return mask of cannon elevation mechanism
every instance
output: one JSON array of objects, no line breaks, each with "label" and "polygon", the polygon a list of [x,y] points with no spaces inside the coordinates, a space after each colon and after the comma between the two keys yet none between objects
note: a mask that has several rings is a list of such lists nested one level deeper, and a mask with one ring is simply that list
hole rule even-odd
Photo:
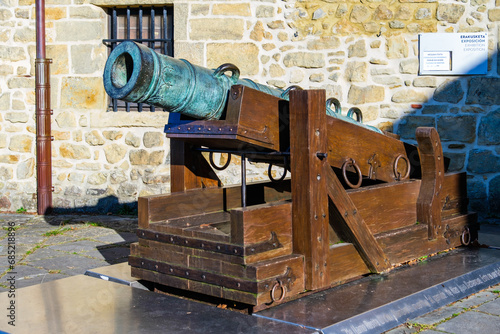
[{"label": "cannon elevation mechanism", "polygon": [[[283,91],[240,79],[236,66],[225,65],[214,71],[192,65],[188,62],[159,55],[143,46],[131,42],[120,44],[110,55],[104,72],[104,85],[110,96],[130,101],[151,103],[171,112],[169,123],[165,125],[166,136],[171,138],[171,194],[139,197],[139,243],[132,244],[129,262],[133,275],[154,283],[157,290],[194,293],[233,302],[256,311],[286,302],[312,292],[340,284],[366,274],[383,272],[414,259],[470,243],[477,238],[477,215],[467,211],[466,173],[447,173],[439,135],[434,128],[417,128],[416,135],[418,146],[403,143],[396,137],[353,120],[362,117],[357,109],[352,109],[349,117],[341,116],[334,100],[326,101],[325,91],[293,89]],[[214,170],[219,168],[205,160],[204,152],[226,152],[242,156],[242,185],[223,187]],[[282,165],[291,172],[291,178],[246,184],[246,158]]]}]

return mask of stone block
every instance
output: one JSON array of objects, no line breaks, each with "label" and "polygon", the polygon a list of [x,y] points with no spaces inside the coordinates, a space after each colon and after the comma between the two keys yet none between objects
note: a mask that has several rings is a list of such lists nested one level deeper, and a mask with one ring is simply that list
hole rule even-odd
[{"label": "stone block", "polygon": [[74,113],[69,111],[64,111],[56,115],[55,120],[57,124],[60,128],[69,128],[76,127],[76,121]]},{"label": "stone block", "polygon": [[102,23],[98,20],[93,21],[87,20],[75,20],[61,21],[63,20],[54,22],[56,34],[59,42],[79,42],[93,40],[101,40],[105,33]]},{"label": "stone block", "polygon": [[368,65],[366,62],[356,61],[352,61],[347,64],[345,71],[345,77],[348,82],[364,82],[367,80],[368,72]]},{"label": "stone block", "polygon": [[490,205],[489,209],[489,213],[495,215],[499,215],[500,213],[500,175],[499,175],[495,177],[489,182],[489,203]]},{"label": "stone block", "polygon": [[374,82],[378,84],[389,86],[401,85],[402,84],[401,79],[399,76],[375,76],[373,79]]},{"label": "stone block", "polygon": [[348,56],[349,58],[356,57],[365,57],[367,56],[367,52],[365,40],[361,40],[363,39],[357,41],[353,44],[348,46]]},{"label": "stone block", "polygon": [[16,174],[18,179],[26,179],[32,177],[34,174],[35,160],[34,158],[30,158],[26,160],[25,160],[18,164],[16,170]]},{"label": "stone block", "polygon": [[124,158],[127,152],[127,148],[123,145],[115,143],[111,144],[104,147],[104,152],[108,163],[113,164],[118,162]]},{"label": "stone block", "polygon": [[354,5],[350,15],[350,22],[355,23],[362,23],[370,19],[372,14],[370,10],[367,6],[361,5]]},{"label": "stone block", "polygon": [[378,102],[385,100],[385,89],[381,86],[371,85],[362,87],[353,85],[351,85],[348,94],[348,103],[355,105]]},{"label": "stone block", "polygon": [[[207,66],[211,68],[216,68],[222,64],[227,63],[235,64],[240,70],[242,76],[255,75],[259,73],[259,62],[258,58],[259,54],[259,49],[254,43],[243,43],[239,44],[227,43],[212,43],[207,45]],[[229,49],[232,52],[228,52]]]},{"label": "stone block", "polygon": [[27,88],[31,89],[36,86],[35,85],[35,77],[31,77],[27,76],[29,77],[13,77],[7,80],[7,84],[8,88],[12,89]]},{"label": "stone block", "polygon": [[248,3],[221,3],[217,4],[217,3],[213,5],[212,12],[213,15],[239,16],[249,16],[251,15],[251,11],[250,4]]},{"label": "stone block", "polygon": [[17,164],[19,161],[19,155],[6,154],[4,155],[0,155],[0,163],[13,164]]},{"label": "stone block", "polygon": [[146,132],[144,135],[143,140],[144,146],[147,148],[162,146],[163,146],[164,140],[164,135],[163,133],[155,132]]},{"label": "stone block", "polygon": [[62,143],[59,148],[59,152],[61,157],[65,158],[74,159],[90,159],[91,157],[91,153],[89,148],[85,145],[80,145],[68,143]]},{"label": "stone block", "polygon": [[136,197],[138,192],[137,186],[135,183],[127,182],[120,184],[120,185],[117,190],[117,195],[121,197]]},{"label": "stone block", "polygon": [[76,164],[76,169],[78,170],[97,171],[102,169],[102,167],[100,163],[96,162],[84,162]]},{"label": "stone block", "polygon": [[413,59],[410,59],[401,61],[399,67],[399,72],[401,73],[408,74],[412,74],[416,75],[418,72],[419,66],[419,62],[417,58]]},{"label": "stone block", "polygon": [[442,141],[454,141],[471,143],[475,141],[476,135],[476,127],[477,117],[474,115],[469,116],[467,115],[462,115],[460,116],[439,116],[437,119],[437,129],[439,134]]},{"label": "stone block", "polygon": [[500,21],[500,8],[496,8],[492,9],[489,9],[488,12],[488,19],[493,22],[495,22]]},{"label": "stone block", "polygon": [[194,19],[190,20],[190,26],[189,35],[191,40],[201,40],[205,41],[216,40],[242,40],[245,30],[245,21],[241,19],[237,19],[229,18],[225,19],[217,18],[207,18],[205,19]]},{"label": "stone block", "polygon": [[159,111],[152,113],[138,113],[132,112],[128,113],[124,112],[119,114],[117,118],[117,113],[107,112],[90,112],[90,127],[95,128],[99,128],[114,127],[112,128],[128,127],[137,129],[139,127],[163,128],[168,123],[169,113]]},{"label": "stone block", "polygon": [[106,17],[106,13],[105,13],[104,9],[96,6],[88,5],[81,5],[79,6],[73,6],[69,7],[69,13],[71,18],[92,19],[102,19]]},{"label": "stone block", "polygon": [[307,42],[307,49],[312,50],[328,50],[337,49],[340,45],[340,39],[337,37],[333,36],[329,36],[327,37],[323,37],[319,39],[315,39]]},{"label": "stone block", "polygon": [[397,132],[402,138],[409,139],[416,139],[416,135],[415,132],[418,127],[435,127],[435,118],[427,116],[414,116],[413,115],[404,117],[400,123],[397,128]]},{"label": "stone block", "polygon": [[137,136],[135,136],[132,132],[128,132],[125,138],[125,143],[130,146],[136,147],[136,148],[140,146],[141,142],[141,139]]},{"label": "stone block", "polygon": [[268,6],[262,5],[257,7],[255,16],[258,18],[273,18],[275,15],[275,10],[273,6]]},{"label": "stone block", "polygon": [[450,163],[447,171],[450,172],[458,172],[462,170],[464,168],[465,164],[466,154],[464,153],[444,152],[443,154],[444,156],[449,158],[450,159]]},{"label": "stone block", "polygon": [[106,46],[101,43],[97,44],[80,44],[71,46],[71,55],[72,73],[77,74],[92,74],[92,73],[102,71],[105,65],[107,52]]},{"label": "stone block", "polygon": [[479,125],[478,132],[478,145],[500,145],[500,109],[495,110],[489,113],[485,116],[481,118]]},{"label": "stone block", "polygon": [[22,134],[20,135],[16,135],[12,136],[9,145],[9,149],[12,151],[25,153],[30,152],[32,151],[33,141],[33,137],[29,135]]},{"label": "stone block", "polygon": [[423,109],[422,110],[422,114],[437,114],[446,113],[448,110],[448,106],[446,105],[425,105]]},{"label": "stone block", "polygon": [[184,42],[174,41],[174,54],[176,58],[185,59],[194,64],[200,65],[204,65],[204,43],[190,43]]},{"label": "stone block", "polygon": [[102,133],[104,137],[105,138],[112,141],[115,140],[117,140],[123,137],[123,133],[120,131],[116,131],[113,130],[109,131],[103,131]]},{"label": "stone block", "polygon": [[143,149],[138,149],[140,150],[131,150],[129,153],[129,159],[131,164],[134,165],[147,165],[149,160],[149,155],[148,151]]},{"label": "stone block", "polygon": [[434,92],[433,98],[435,101],[453,103],[451,104],[456,104],[461,101],[464,95],[464,91],[462,87],[461,82],[457,80],[447,80],[437,87],[437,88]]},{"label": "stone block", "polygon": [[492,151],[483,149],[473,149],[469,154],[467,166],[467,171],[471,173],[479,174],[496,173],[500,170],[500,156],[495,155]]},{"label": "stone block", "polygon": [[104,138],[103,138],[97,130],[93,130],[90,132],[85,134],[85,140],[89,145],[94,146],[99,146],[104,144],[105,142]]},{"label": "stone block", "polygon": [[[106,108],[107,105],[103,87],[102,78],[100,77],[65,77],[62,79],[61,90],[61,108],[82,109],[101,109]],[[115,115],[114,116],[115,120],[119,118]]]},{"label": "stone block", "polygon": [[13,37],[15,42],[20,43],[30,43],[35,42],[36,32],[35,34],[35,29],[30,27],[22,27],[17,29],[16,29]]},{"label": "stone block", "polygon": [[375,10],[373,14],[373,19],[378,21],[383,20],[389,20],[393,18],[395,16],[394,15],[393,11],[384,4],[380,4]]},{"label": "stone block", "polygon": [[413,86],[416,87],[424,87],[433,88],[437,86],[435,77],[418,77],[413,80]]},{"label": "stone block", "polygon": [[500,105],[500,94],[497,92],[500,91],[500,78],[488,77],[474,77],[469,80],[469,82],[466,100],[466,104],[496,105]]},{"label": "stone block", "polygon": [[460,4],[448,3],[442,3],[438,5],[436,17],[439,21],[445,21],[449,23],[457,23],[460,18],[461,18],[465,11],[465,6]]},{"label": "stone block", "polygon": [[408,103],[423,102],[427,102],[428,100],[427,94],[423,92],[417,91],[410,89],[401,89],[394,93],[391,98],[391,101],[397,103]]},{"label": "stone block", "polygon": [[7,112],[4,117],[5,120],[10,122],[13,123],[27,123],[29,119],[29,117],[28,113],[24,112]]},{"label": "stone block", "polygon": [[386,46],[386,56],[391,59],[400,58],[404,58],[408,57],[409,51],[408,44],[403,35],[398,35],[397,36],[393,36],[388,38]]},{"label": "stone block", "polygon": [[105,173],[99,172],[101,173],[96,173],[89,175],[89,177],[87,179],[87,183],[93,185],[101,185],[107,182],[107,176]]},{"label": "stone block", "polygon": [[286,67],[295,67],[293,66],[304,68],[321,68],[325,66],[325,59],[323,55],[319,53],[297,52],[293,52],[285,55],[283,62]]},{"label": "stone block", "polygon": [[0,181],[8,181],[12,180],[13,176],[13,171],[12,167],[2,166],[0,166]]},{"label": "stone block", "polygon": [[161,151],[155,151],[151,152],[149,156],[148,163],[150,165],[162,165],[160,164],[164,163],[164,157],[165,153],[162,149]]},{"label": "stone block", "polygon": [[110,183],[113,184],[120,184],[124,182],[128,181],[128,179],[124,171],[120,170],[115,170],[110,173]]}]

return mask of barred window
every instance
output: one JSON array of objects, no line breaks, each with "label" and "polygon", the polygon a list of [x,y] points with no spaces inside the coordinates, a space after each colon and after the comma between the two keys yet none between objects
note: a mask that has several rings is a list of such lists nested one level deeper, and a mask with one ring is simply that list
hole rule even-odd
[{"label": "barred window", "polygon": [[[108,9],[109,25],[109,39],[104,39],[103,42],[108,47],[110,52],[120,43],[124,41],[133,41],[144,44],[153,49],[159,53],[173,56],[173,7],[166,6],[158,7],[129,7],[123,8],[113,7]],[[147,104],[126,102],[110,98],[109,110],[116,111],[145,111],[143,110],[155,111],[155,107]]]}]

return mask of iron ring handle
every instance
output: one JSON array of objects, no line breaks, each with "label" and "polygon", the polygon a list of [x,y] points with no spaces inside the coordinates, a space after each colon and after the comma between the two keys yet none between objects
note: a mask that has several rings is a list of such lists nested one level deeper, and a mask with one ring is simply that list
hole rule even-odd
[{"label": "iron ring handle", "polygon": [[217,170],[221,171],[227,168],[229,165],[231,161],[231,153],[228,153],[228,158],[226,162],[223,166],[220,167],[215,164],[213,160],[213,152],[210,152],[209,155],[209,162],[212,167]]},{"label": "iron ring handle", "polygon": [[471,236],[469,228],[466,225],[465,228],[461,235],[461,242],[464,246],[468,246],[470,244],[471,240]]},{"label": "iron ring handle", "polygon": [[[277,280],[277,281],[274,285],[271,291],[271,298],[273,302],[281,302],[285,297],[286,293],[286,289],[283,285],[281,281],[282,280]],[[280,288],[282,293],[281,294],[280,298],[278,299],[275,298],[275,293],[278,287],[279,288]]]},{"label": "iron ring handle", "polygon": [[338,99],[334,98],[328,98],[326,101],[326,108],[331,110],[332,103],[335,108],[334,107],[334,112],[337,114],[341,114],[341,105]]},{"label": "iron ring handle", "polygon": [[[362,174],[360,168],[353,159],[347,159],[342,166],[342,172],[344,180],[347,184],[347,185],[353,189],[356,189],[360,187],[362,183]],[[357,184],[352,184],[348,179],[346,173],[346,169],[348,165],[350,165],[354,167],[357,173],[359,178]]]},{"label": "iron ring handle", "polygon": [[240,72],[239,68],[235,65],[230,63],[226,63],[221,65],[214,71],[213,76],[217,78],[224,74],[225,72],[230,71],[232,72],[232,77],[231,75],[230,79],[233,85],[236,84],[239,78]]},{"label": "iron ring handle", "polygon": [[[394,174],[396,178],[396,180],[403,180],[408,178],[410,173],[410,165],[409,161],[406,157],[401,154],[399,154],[395,160],[393,168],[394,170]],[[398,168],[399,160],[402,159],[406,162],[407,166],[407,169],[405,174],[401,179],[401,175],[398,171]]]},{"label": "iron ring handle", "polygon": [[353,115],[356,115],[356,119],[355,120],[360,123],[364,122],[363,121],[363,117],[362,113],[360,109],[356,107],[353,107],[348,110],[347,117],[354,119]]},{"label": "iron ring handle", "polygon": [[280,98],[284,99],[288,99],[289,94],[291,91],[298,90],[303,90],[300,86],[296,85],[292,85],[285,89],[281,95]]},{"label": "iron ring handle", "polygon": [[287,174],[287,170],[285,166],[284,168],[284,171],[282,175],[279,179],[274,179],[272,176],[272,170],[273,164],[269,164],[268,171],[268,175],[269,179],[273,182],[279,182],[283,181]]}]

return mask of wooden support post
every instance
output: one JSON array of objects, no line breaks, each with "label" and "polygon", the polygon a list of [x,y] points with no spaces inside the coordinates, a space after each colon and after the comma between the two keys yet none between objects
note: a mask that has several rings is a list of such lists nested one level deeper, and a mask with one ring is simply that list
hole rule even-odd
[{"label": "wooden support post", "polygon": [[197,188],[203,188],[218,187],[221,183],[219,179],[203,156],[201,152],[193,151],[190,144],[178,139],[171,139],[170,147],[171,161],[171,193]]},{"label": "wooden support post", "polygon": [[323,154],[327,153],[327,140],[325,94],[325,90],[309,90],[299,91],[295,90],[290,92],[290,141],[292,185],[292,212],[293,246],[294,252],[305,255],[305,273],[306,279],[305,288],[311,290],[318,289],[330,285],[328,264],[329,242],[328,230],[329,222],[326,183],[323,166],[328,163]]},{"label": "wooden support post", "polygon": [[429,240],[436,239],[441,228],[441,212],[442,208],[441,201],[441,192],[444,182],[444,162],[441,142],[437,130],[431,127],[421,127],[416,129],[416,136],[419,150],[422,175],[422,181],[419,195],[417,201],[417,222],[428,225],[428,236]]},{"label": "wooden support post", "polygon": [[345,229],[355,247],[371,272],[379,273],[388,270],[391,266],[387,257],[362,218],[353,202],[345,190],[330,166],[325,166],[325,174],[327,181],[328,194],[333,204],[332,211],[335,216],[331,219],[337,219],[344,223],[342,225]]}]

